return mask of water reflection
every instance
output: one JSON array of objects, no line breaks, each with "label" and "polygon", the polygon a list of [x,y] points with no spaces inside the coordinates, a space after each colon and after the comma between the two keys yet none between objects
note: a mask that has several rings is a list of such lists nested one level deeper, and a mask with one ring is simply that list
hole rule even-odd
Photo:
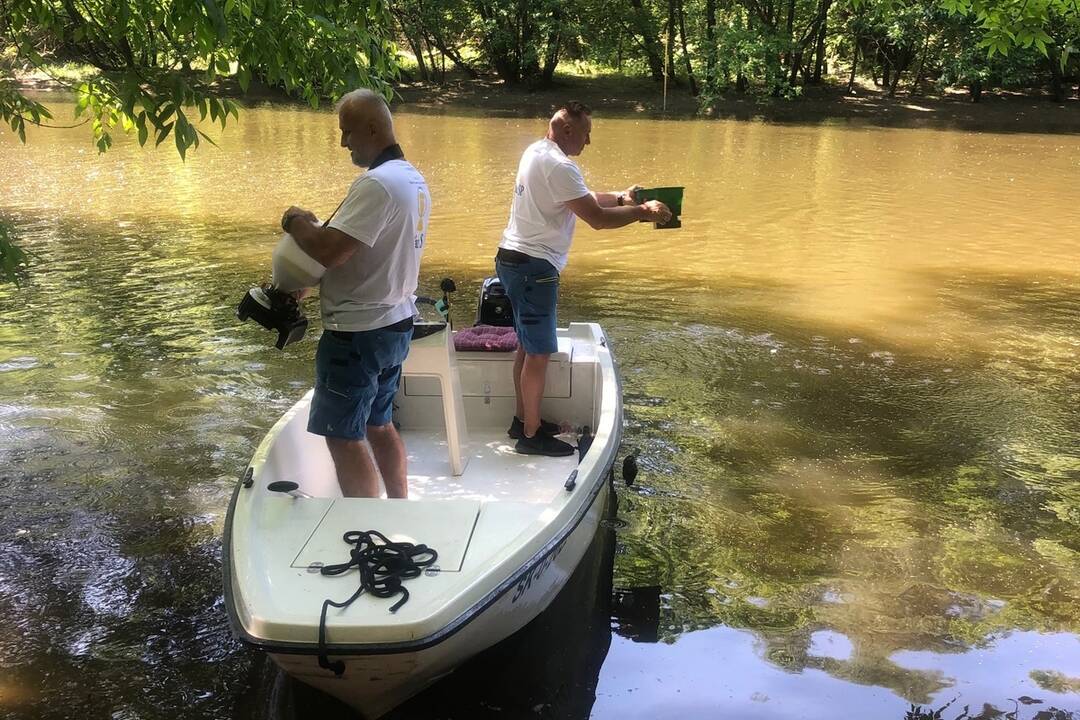
[{"label": "water reflection", "polygon": [[[593,718],[725,717],[736,708],[738,718],[823,720],[837,717],[904,718],[912,703],[938,710],[957,698],[943,718],[1001,718],[1016,710],[1017,697],[1032,701],[1017,717],[1031,719],[1040,711],[1061,711],[1061,718],[1072,718],[1068,708],[1076,709],[1076,694],[1050,690],[1033,680],[1042,663],[1076,665],[1077,638],[1018,632],[993,644],[997,651],[1017,656],[1017,666],[1002,674],[997,664],[986,665],[992,650],[960,654],[902,653],[885,660],[896,686],[908,687],[907,698],[875,691],[876,678],[868,678],[850,661],[831,658],[810,658],[785,666],[762,667],[758,661],[761,652],[769,653],[754,633],[728,628],[714,628],[681,635],[674,643],[644,647],[614,636],[597,690]],[[967,704],[970,715],[960,709]]]},{"label": "water reflection", "polygon": [[[561,318],[599,320],[613,342],[626,387],[626,445],[640,450],[638,484],[622,489],[614,584],[660,588],[656,645],[615,638],[599,670],[595,718],[671,706],[687,716],[814,717],[847,702],[875,717],[902,717],[907,704],[1002,707],[1023,694],[1075,712],[1080,650],[1065,640],[1080,631],[1080,365],[1080,248],[1064,228],[1080,226],[1074,186],[1080,162],[1059,137],[598,119],[594,144],[582,160],[593,185],[622,187],[628,178],[688,184],[685,228],[669,235],[638,227],[609,235],[581,229],[565,279]],[[288,692],[259,657],[230,640],[220,606],[219,528],[233,481],[267,427],[309,386],[317,326],[307,340],[277,353],[261,330],[235,322],[233,306],[247,285],[266,276],[278,209],[294,202],[331,207],[353,172],[337,148],[332,117],[267,106],[253,111],[221,144],[182,163],[166,153],[141,152],[124,143],[100,158],[76,131],[38,134],[26,148],[0,134],[0,171],[13,178],[0,209],[16,221],[35,260],[25,288],[0,287],[0,613],[10,620],[0,636],[0,714],[16,718],[113,717],[263,717]],[[492,189],[509,183],[520,150],[538,130],[533,121],[402,115],[398,123],[407,152],[427,172],[437,200],[432,240],[422,273],[428,289],[448,274],[458,281],[457,321],[467,323],[507,208]],[[471,713],[503,691],[560,707],[522,668],[497,686],[477,684]],[[590,712],[588,690],[566,712]],[[589,631],[586,647],[604,648],[607,636]],[[955,663],[979,661],[985,681]]]}]

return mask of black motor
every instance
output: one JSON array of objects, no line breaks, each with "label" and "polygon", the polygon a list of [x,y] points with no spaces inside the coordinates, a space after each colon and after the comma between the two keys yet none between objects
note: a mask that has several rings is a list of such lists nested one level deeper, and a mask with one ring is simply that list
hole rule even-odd
[{"label": "black motor", "polygon": [[498,277],[489,277],[484,280],[481,290],[477,309],[476,320],[476,325],[503,326],[513,326],[513,318],[510,301],[501,282]]},{"label": "black motor", "polygon": [[300,309],[299,304],[293,295],[266,285],[260,287],[251,288],[243,297],[237,308],[237,317],[242,321],[251,318],[266,329],[277,331],[278,337],[275,344],[278,349],[282,349],[287,345],[303,338],[309,323]]}]

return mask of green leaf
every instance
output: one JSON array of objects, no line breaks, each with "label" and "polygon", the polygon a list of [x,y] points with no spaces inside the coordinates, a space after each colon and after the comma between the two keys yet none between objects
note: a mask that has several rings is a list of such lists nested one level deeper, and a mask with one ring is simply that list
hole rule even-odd
[{"label": "green leaf", "polygon": [[187,147],[186,140],[180,132],[174,133],[175,145],[179,154],[180,154],[182,160],[186,162],[186,153]]},{"label": "green leaf", "polygon": [[159,115],[154,120],[154,124],[159,128],[171,118],[176,111],[177,107],[175,104],[170,103],[165,111]]},{"label": "green leaf", "polygon": [[204,132],[198,129],[198,134],[204,139],[212,145],[212,146],[217,147],[216,141]]},{"label": "green leaf", "polygon": [[247,92],[250,84],[251,76],[250,70],[246,67],[243,67],[239,70],[237,78],[242,91],[245,93]]},{"label": "green leaf", "polygon": [[140,146],[144,146],[148,137],[148,129],[145,121],[145,117],[143,117],[138,124],[138,141]]},{"label": "green leaf", "polygon": [[170,123],[163,127],[159,128],[155,144],[155,147],[159,146],[168,136],[173,127],[174,123]]}]

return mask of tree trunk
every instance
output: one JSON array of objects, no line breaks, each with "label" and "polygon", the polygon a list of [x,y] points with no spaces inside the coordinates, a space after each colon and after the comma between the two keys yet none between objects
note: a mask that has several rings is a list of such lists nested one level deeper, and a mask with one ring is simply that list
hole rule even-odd
[{"label": "tree trunk", "polygon": [[930,37],[929,32],[921,52],[916,72],[909,92],[909,96],[917,95],[919,86],[922,82],[925,66],[926,59],[929,53]]},{"label": "tree trunk", "polygon": [[413,27],[409,20],[413,20],[403,12],[392,5],[391,8],[391,13],[396,20],[418,64],[418,70],[421,80],[426,81],[429,79],[420,44],[415,33],[423,28],[419,28],[420,22],[416,23],[417,27]]},{"label": "tree trunk", "polygon": [[796,0],[789,0],[786,21],[786,37],[789,42],[792,40],[796,7]]},{"label": "tree trunk", "polygon": [[548,36],[541,81],[542,87],[548,87],[552,85],[554,72],[559,60],[562,27],[560,10],[557,4],[552,13],[553,26]]},{"label": "tree trunk", "polygon": [[893,65],[892,69],[893,73],[892,81],[889,87],[888,97],[895,97],[896,90],[904,71],[906,70],[910,63],[910,53],[905,52],[904,59],[899,65]]},{"label": "tree trunk", "polygon": [[631,5],[634,10],[632,14],[632,21],[633,28],[641,40],[652,78],[656,81],[662,81],[664,77],[664,67],[660,48],[652,29],[656,25],[652,17],[643,4],[643,0],[631,0]]},{"label": "tree trunk", "polygon": [[533,82],[541,73],[539,61],[534,57],[530,58],[530,50],[533,46],[534,30],[538,29],[534,27],[530,11],[531,3],[527,0],[519,0],[517,17],[519,30],[516,50],[517,56],[517,62],[520,69],[519,80]]},{"label": "tree trunk", "polygon": [[792,47],[794,23],[796,4],[795,0],[789,0],[788,7],[785,36],[787,43],[787,47],[782,54],[781,59],[782,66],[786,69],[790,69],[794,64],[789,65],[792,59]]},{"label": "tree trunk", "polygon": [[969,89],[971,100],[971,102],[976,103],[980,102],[982,91],[982,80],[977,78],[971,82]]},{"label": "tree trunk", "polygon": [[683,0],[678,0],[677,4],[677,8],[679,24],[679,31],[685,67],[690,87],[691,96],[698,96],[698,87],[694,76],[687,45]]},{"label": "tree trunk", "polygon": [[1057,103],[1064,103],[1066,94],[1064,79],[1059,60],[1062,51],[1058,47],[1051,45],[1048,49],[1048,58],[1051,74],[1051,89],[1053,101]]},{"label": "tree trunk", "polygon": [[705,31],[707,47],[706,48],[706,55],[705,86],[711,89],[715,87],[715,78],[717,55],[716,39],[715,35],[716,17],[716,0],[706,0],[706,26]]},{"label": "tree trunk", "polygon": [[822,0],[820,19],[820,26],[817,37],[816,57],[812,82],[816,84],[821,82],[823,71],[825,64],[825,43],[827,35],[827,19],[832,0]]},{"label": "tree trunk", "polygon": [[432,51],[432,47],[430,43],[426,43],[426,47],[428,56],[429,65],[431,72],[432,80],[434,78],[436,67],[434,56]]},{"label": "tree trunk", "polygon": [[895,97],[896,90],[900,80],[902,73],[902,69],[896,71],[893,77],[892,83],[890,84],[888,93],[888,97],[892,98]]},{"label": "tree trunk", "polygon": [[468,65],[457,50],[449,45],[442,36],[441,28],[436,25],[427,29],[427,35],[429,43],[434,45],[445,58],[449,58],[452,62],[470,78],[476,78],[478,75],[475,69]]},{"label": "tree trunk", "polygon": [[676,4],[675,0],[668,0],[667,39],[665,51],[665,71],[669,76],[669,83],[674,81],[673,73],[675,65],[674,60],[675,47],[674,49]]},{"label": "tree trunk", "polygon": [[405,32],[405,36],[416,59],[418,66],[418,70],[421,80],[427,82],[430,78],[424,61],[423,52],[419,43],[411,34]]},{"label": "tree trunk", "polygon": [[856,78],[856,74],[859,55],[859,47],[856,41],[853,51],[851,70],[847,90],[848,94],[852,94],[854,91],[854,83]]},{"label": "tree trunk", "polygon": [[[508,84],[516,84],[519,79],[520,71],[513,58],[512,49],[505,41],[494,42],[492,37],[482,37],[480,40],[488,55],[492,65],[501,79]],[[507,28],[495,9],[489,6],[484,2],[477,2],[474,6],[481,19],[488,23],[494,24],[502,34],[511,34],[512,28]]]}]

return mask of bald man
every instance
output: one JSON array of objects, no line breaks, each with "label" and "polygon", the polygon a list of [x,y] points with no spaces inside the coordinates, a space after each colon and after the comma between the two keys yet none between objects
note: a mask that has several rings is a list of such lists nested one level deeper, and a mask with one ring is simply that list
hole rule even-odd
[{"label": "bald man", "polygon": [[406,453],[401,439],[392,423],[392,404],[411,339],[419,267],[430,215],[431,201],[426,182],[417,169],[407,162],[395,138],[391,114],[383,98],[369,90],[357,90],[345,95],[337,105],[342,147],[349,149],[354,164],[368,169],[351,186],[346,197],[327,223],[319,225],[313,213],[295,206],[286,210],[281,223],[305,252],[327,268],[319,284],[324,331],[316,355],[316,382],[309,415],[308,431],[325,437],[344,497],[376,497],[380,474],[390,498],[407,498]]},{"label": "bald man", "polygon": [[559,108],[550,121],[546,137],[527,147],[519,163],[509,221],[502,238],[496,258],[496,271],[510,300],[519,343],[514,366],[516,413],[507,434],[516,440],[517,453],[565,457],[575,452],[572,446],[556,438],[558,426],[539,417],[550,355],[557,351],[556,314],[560,273],[566,266],[577,216],[596,229],[614,229],[639,221],[667,222],[672,215],[666,206],[654,200],[640,205],[634,199],[635,185],[623,192],[590,192],[578,167],[571,157],[579,155],[591,140],[591,110],[581,103],[571,102]]}]

